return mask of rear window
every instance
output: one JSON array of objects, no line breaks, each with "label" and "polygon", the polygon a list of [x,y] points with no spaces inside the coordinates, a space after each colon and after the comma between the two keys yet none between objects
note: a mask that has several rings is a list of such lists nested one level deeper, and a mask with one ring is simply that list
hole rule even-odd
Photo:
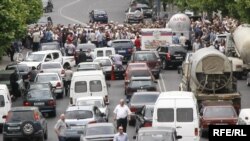
[{"label": "rear window", "polygon": [[181,53],[186,53],[187,51],[182,47],[170,47],[169,49],[172,54]]},{"label": "rear window", "polygon": [[133,46],[132,42],[126,41],[115,41],[117,42],[113,42],[111,46],[116,47],[133,47]]},{"label": "rear window", "polygon": [[59,64],[53,63],[51,64],[42,64],[42,69],[50,69],[61,68],[61,65]]},{"label": "rear window", "polygon": [[106,56],[111,56],[112,55],[112,51],[110,50],[106,50]]},{"label": "rear window", "polygon": [[146,94],[144,95],[133,95],[131,99],[131,102],[134,103],[155,103],[158,97],[158,95],[152,95]]},{"label": "rear window", "polygon": [[191,108],[178,108],[177,111],[177,122],[192,122],[193,120],[193,109]]},{"label": "rear window", "polygon": [[0,95],[0,107],[4,107],[5,106],[5,102],[4,97],[3,95]]},{"label": "rear window", "polygon": [[97,51],[97,57],[103,57],[104,55],[102,49],[101,51]]},{"label": "rear window", "polygon": [[77,110],[73,111],[66,111],[65,118],[68,119],[86,119],[94,117],[93,116],[93,115],[92,111],[84,110]]},{"label": "rear window", "polygon": [[94,100],[89,99],[91,100],[81,100],[77,101],[77,104],[75,105],[84,106],[93,106],[94,105],[98,107],[102,107],[103,106],[102,101],[98,99]]},{"label": "rear window", "polygon": [[34,120],[34,115],[32,111],[12,111],[8,113],[8,121],[11,121],[9,122],[13,121],[17,121],[30,120]]},{"label": "rear window", "polygon": [[134,59],[134,61],[153,61],[157,60],[157,57],[155,53],[154,52],[150,52],[148,53],[136,53]]},{"label": "rear window", "polygon": [[32,90],[34,91],[30,91],[27,96],[29,100],[36,100],[34,99],[38,100],[43,99],[47,99],[52,98],[52,96],[50,92],[51,91],[43,90]]},{"label": "rear window", "polygon": [[93,92],[98,92],[102,91],[102,84],[100,80],[93,80],[89,82],[90,87],[90,91]]},{"label": "rear window", "polygon": [[44,83],[52,81],[58,81],[59,79],[57,75],[55,74],[56,75],[52,74],[54,75],[38,75],[36,81],[36,82],[40,82]]},{"label": "rear window", "polygon": [[99,60],[95,60],[95,62],[100,62],[98,63],[102,64],[102,66],[111,66],[111,61],[108,59],[97,59]]},{"label": "rear window", "polygon": [[210,118],[217,118],[232,117],[236,117],[236,113],[233,107],[229,107],[223,106],[225,107],[212,106],[208,106],[210,107],[205,108],[205,110],[203,114],[203,117]]},{"label": "rear window", "polygon": [[135,87],[148,87],[152,86],[152,82],[147,80],[135,80],[137,81],[132,81],[130,84],[130,86]]},{"label": "rear window", "polygon": [[85,81],[78,81],[76,82],[75,83],[75,91],[76,93],[87,92],[87,82]]},{"label": "rear window", "polygon": [[174,109],[172,108],[161,108],[157,109],[157,121],[160,122],[173,122],[174,120]]},{"label": "rear window", "polygon": [[151,77],[151,75],[149,71],[147,70],[132,70],[134,71],[129,71],[128,76],[129,78],[134,77]]}]

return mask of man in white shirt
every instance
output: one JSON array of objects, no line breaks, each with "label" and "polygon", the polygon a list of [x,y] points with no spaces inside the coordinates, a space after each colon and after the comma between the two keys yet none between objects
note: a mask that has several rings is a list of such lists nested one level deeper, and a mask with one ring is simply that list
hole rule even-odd
[{"label": "man in white shirt", "polygon": [[185,46],[186,40],[187,40],[183,33],[181,33],[181,36],[179,37],[180,45],[181,43],[184,47]]},{"label": "man in white shirt", "polygon": [[66,115],[62,114],[60,115],[60,119],[59,119],[54,127],[54,129],[58,137],[58,140],[61,141],[66,141],[66,137],[65,133],[67,126],[67,124],[65,122],[65,116]]},{"label": "man in white shirt", "polygon": [[114,120],[116,120],[117,124],[117,130],[121,125],[123,128],[124,132],[126,132],[127,124],[128,120],[130,120],[131,111],[130,110],[127,105],[124,104],[124,99],[121,99],[120,102],[115,108],[113,112],[114,112]]},{"label": "man in white shirt", "polygon": [[123,131],[123,127],[121,126],[117,129],[119,130],[117,134],[116,133],[113,139],[113,141],[128,141],[128,137],[126,132],[125,134]]}]

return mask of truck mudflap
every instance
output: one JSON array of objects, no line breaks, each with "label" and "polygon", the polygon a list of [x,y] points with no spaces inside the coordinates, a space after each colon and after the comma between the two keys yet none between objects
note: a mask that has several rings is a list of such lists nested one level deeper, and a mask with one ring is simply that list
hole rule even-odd
[{"label": "truck mudflap", "polygon": [[200,104],[204,101],[231,101],[238,115],[241,108],[241,94],[239,93],[228,93],[230,94],[226,93],[228,94],[200,94],[196,95],[196,96],[198,103],[200,109]]}]

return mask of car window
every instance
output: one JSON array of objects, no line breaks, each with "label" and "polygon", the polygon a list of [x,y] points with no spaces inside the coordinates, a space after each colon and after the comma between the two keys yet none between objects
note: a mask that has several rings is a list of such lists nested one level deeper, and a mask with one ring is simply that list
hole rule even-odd
[{"label": "car window", "polygon": [[91,80],[89,83],[90,87],[90,91],[93,92],[98,92],[102,91],[102,84],[100,80]]},{"label": "car window", "polygon": [[46,57],[46,59],[52,59],[51,54],[48,54]]},{"label": "car window", "polygon": [[160,122],[174,122],[174,109],[172,108],[160,108],[158,109],[157,110],[157,121]]},{"label": "car window", "polygon": [[111,46],[116,47],[133,47],[133,43],[126,41],[115,41],[117,42],[113,42]]},{"label": "car window", "polygon": [[192,122],[193,120],[193,109],[191,108],[177,108],[177,122]]},{"label": "car window", "polygon": [[34,115],[32,111],[10,111],[8,114],[8,120],[11,121],[17,121],[30,120],[34,120]]},{"label": "car window", "polygon": [[107,126],[100,126],[96,127],[88,127],[86,130],[86,136],[99,135],[115,134],[114,133],[115,129],[113,127]]},{"label": "car window", "polygon": [[93,100],[89,99],[91,100],[80,100],[76,102],[76,105],[83,106],[93,106],[102,107],[103,106],[102,101],[98,99]]},{"label": "car window", "polygon": [[106,50],[106,56],[108,56],[112,55],[112,51],[110,50]]},{"label": "car window", "polygon": [[50,75],[38,75],[36,81],[36,82],[40,82],[45,83],[52,81],[58,81],[59,79],[57,75],[56,74],[52,74]]},{"label": "car window", "polygon": [[84,110],[75,110],[73,111],[66,111],[65,116],[66,119],[82,119],[93,118],[93,114],[92,111]]},{"label": "car window", "polygon": [[131,99],[131,103],[155,103],[158,97],[158,95],[154,95],[147,94],[143,95],[133,95]]},{"label": "car window", "polygon": [[186,53],[187,51],[182,47],[172,47],[169,49],[171,54],[182,53]]},{"label": "car window", "polygon": [[210,118],[214,118],[229,117],[235,117],[237,116],[235,111],[233,107],[229,107],[228,105],[228,107],[224,106],[223,107],[213,106],[209,106],[205,108],[203,115],[203,117]]},{"label": "car window", "polygon": [[133,80],[132,82],[131,80],[130,86],[133,87],[145,87],[152,86],[152,82],[148,80]]},{"label": "car window", "polygon": [[[5,105],[5,100],[3,95],[0,95],[0,107],[4,107]],[[0,90],[0,92],[1,92],[1,91]]]},{"label": "car window", "polygon": [[103,57],[104,55],[102,50],[98,50],[100,51],[97,51],[97,57]]},{"label": "car window", "polygon": [[59,64],[55,63],[50,63],[52,64],[42,64],[42,69],[53,69],[58,68],[58,69],[62,68],[60,64],[58,63]]},{"label": "car window", "polygon": [[34,91],[30,91],[27,96],[28,99],[30,100],[34,100],[47,99],[52,98],[52,96],[50,92],[51,91],[45,90],[32,90]]},{"label": "car window", "polygon": [[134,71],[129,71],[128,76],[129,78],[134,77],[150,77],[151,75],[149,71],[147,70],[132,70]]},{"label": "car window", "polygon": [[157,60],[157,57],[155,53],[153,52],[151,53],[137,53],[136,52],[134,61],[152,61]]},{"label": "car window", "polygon": [[75,82],[75,92],[78,93],[83,92],[87,92],[87,82],[85,81],[79,81]]},{"label": "car window", "polygon": [[59,53],[55,52],[56,53],[52,53],[53,57],[53,59],[58,59],[59,57]]},{"label": "car window", "polygon": [[172,134],[167,132],[148,132],[144,133],[139,133],[138,137],[138,141],[174,141],[172,138]]},{"label": "car window", "polygon": [[168,49],[165,47],[161,47],[160,50],[160,52],[167,52]]},{"label": "car window", "polygon": [[98,10],[94,11],[94,14],[99,14],[97,15],[102,14],[106,14],[106,12],[105,11],[101,11]]}]

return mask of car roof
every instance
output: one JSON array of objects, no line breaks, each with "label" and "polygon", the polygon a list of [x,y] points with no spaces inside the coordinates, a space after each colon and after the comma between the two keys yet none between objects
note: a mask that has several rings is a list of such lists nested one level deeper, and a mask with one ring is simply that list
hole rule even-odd
[{"label": "car roof", "polygon": [[38,110],[38,107],[32,106],[21,106],[19,107],[12,107],[10,111],[25,111]]},{"label": "car roof", "polygon": [[122,41],[133,42],[129,39],[115,39],[117,40],[112,40],[112,42],[118,42]]},{"label": "car roof", "polygon": [[104,75],[102,70],[93,70],[91,71],[87,71],[89,72],[83,71],[78,71],[73,73],[73,75],[74,77],[79,76],[84,76],[88,75],[86,76],[91,75],[100,75],[98,74]]},{"label": "car roof", "polygon": [[135,63],[132,62],[127,64],[130,65],[147,65],[147,63],[145,62],[133,62]]},{"label": "car roof", "polygon": [[182,99],[189,99],[193,98],[191,99],[195,98],[193,93],[192,92],[182,91],[170,91],[166,92],[161,92],[161,93],[158,98],[158,99],[161,98],[165,98],[163,99],[167,98],[165,99],[169,98],[173,98],[177,99],[175,98],[179,99],[177,98]]},{"label": "car roof", "polygon": [[150,77],[131,77],[132,82],[134,80],[151,80],[153,79],[149,76]]},{"label": "car roof", "polygon": [[85,97],[81,97],[77,98],[77,102],[79,100],[91,100],[89,99],[94,100],[100,100],[98,99],[103,100],[103,97],[101,96],[87,96]]},{"label": "car roof", "polygon": [[54,75],[58,75],[59,77],[58,73],[39,73],[36,75],[49,75],[53,74]]},{"label": "car roof", "polygon": [[228,101],[205,101],[201,103],[203,104],[201,105],[206,106],[232,106],[232,102]]},{"label": "car roof", "polygon": [[33,52],[30,54],[46,54],[54,52],[61,52],[58,50],[46,50],[42,51]]},{"label": "car roof", "polygon": [[149,68],[147,67],[133,67],[135,68],[132,67],[128,70],[131,71],[144,70],[150,71],[149,70]]},{"label": "car roof", "polygon": [[102,9],[94,9],[93,11],[95,12],[100,11],[107,13],[106,12],[106,11]]},{"label": "car roof", "polygon": [[240,111],[240,115],[246,116],[250,116],[250,108],[244,108],[246,109],[241,109]]},{"label": "car roof", "polygon": [[113,124],[114,123],[110,123],[102,122],[102,123],[88,124],[87,123],[87,127],[98,127],[107,126],[114,127],[115,128]]},{"label": "car roof", "polygon": [[91,111],[94,109],[92,108],[96,106],[69,106],[66,111],[70,111],[83,110],[87,110]]},{"label": "car roof", "polygon": [[0,74],[10,74],[16,71],[14,70],[0,70]]},{"label": "car roof", "polygon": [[161,47],[173,47],[171,48],[178,47],[182,47],[182,48],[184,47],[180,44],[171,44],[167,45],[159,46]]},{"label": "car roof", "polygon": [[143,53],[156,53],[156,51],[152,50],[143,50],[139,51],[135,51],[134,53],[136,54]]},{"label": "car roof", "polygon": [[0,89],[6,89],[7,87],[7,85],[5,84],[0,84]]},{"label": "car roof", "polygon": [[177,130],[175,128],[171,127],[143,127],[139,129],[138,133],[149,132],[156,131],[157,132],[161,131],[170,132],[174,132]]},{"label": "car roof", "polygon": [[132,95],[148,95],[146,94],[150,95],[154,95],[152,94],[159,95],[160,95],[160,92],[154,91],[149,91],[145,92],[136,92]]},{"label": "car roof", "polygon": [[107,59],[111,60],[110,57],[104,56],[102,57],[97,57],[93,60],[102,60]]},{"label": "car roof", "polygon": [[9,66],[18,66],[16,65],[21,66],[27,66],[28,68],[27,64],[23,64],[15,63],[10,63],[6,65]]}]

